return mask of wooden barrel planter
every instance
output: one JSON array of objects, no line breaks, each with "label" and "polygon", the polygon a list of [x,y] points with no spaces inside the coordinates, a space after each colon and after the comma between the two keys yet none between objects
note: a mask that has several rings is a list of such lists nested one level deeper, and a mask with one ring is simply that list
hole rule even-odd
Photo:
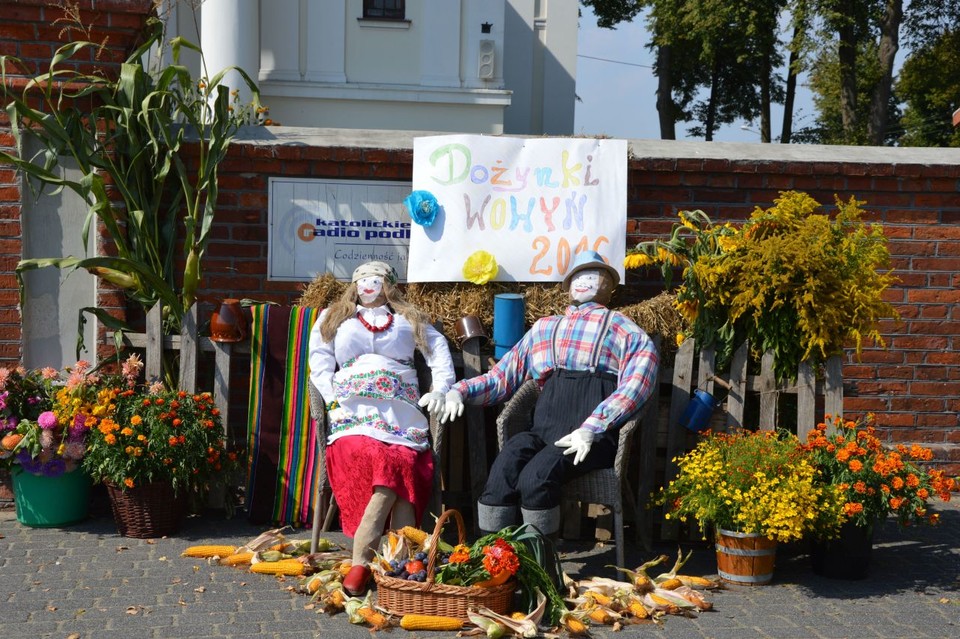
[{"label": "wooden barrel planter", "polygon": [[733,584],[746,585],[766,585],[772,580],[777,542],[755,533],[743,533],[718,529],[716,535],[716,546],[718,573],[723,580]]}]

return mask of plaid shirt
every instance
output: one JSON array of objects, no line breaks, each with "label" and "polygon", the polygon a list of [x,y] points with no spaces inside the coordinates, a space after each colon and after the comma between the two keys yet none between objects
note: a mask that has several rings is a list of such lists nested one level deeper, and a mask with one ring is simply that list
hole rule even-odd
[{"label": "plaid shirt", "polygon": [[[658,364],[658,355],[649,336],[626,316],[594,302],[589,302],[578,306],[569,306],[565,315],[540,318],[515,346],[487,373],[455,384],[452,389],[457,390],[469,403],[487,405],[501,403],[511,396],[528,377],[537,380],[541,387],[555,367],[570,370],[588,370],[594,343],[606,313],[611,313],[609,328],[601,346],[597,370],[616,374],[619,383],[614,393],[604,399],[582,425],[598,434],[621,424],[640,408],[652,392]],[[555,330],[558,361],[554,361],[551,339]]]}]

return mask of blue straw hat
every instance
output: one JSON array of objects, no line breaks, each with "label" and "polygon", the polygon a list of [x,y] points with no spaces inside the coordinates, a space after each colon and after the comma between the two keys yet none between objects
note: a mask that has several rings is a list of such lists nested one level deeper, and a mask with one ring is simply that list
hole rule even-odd
[{"label": "blue straw hat", "polygon": [[570,283],[577,272],[587,269],[597,269],[605,271],[612,279],[614,286],[618,285],[620,280],[617,270],[610,266],[598,252],[590,250],[580,252],[576,255],[570,269],[563,280],[563,285],[564,289],[569,289]]}]

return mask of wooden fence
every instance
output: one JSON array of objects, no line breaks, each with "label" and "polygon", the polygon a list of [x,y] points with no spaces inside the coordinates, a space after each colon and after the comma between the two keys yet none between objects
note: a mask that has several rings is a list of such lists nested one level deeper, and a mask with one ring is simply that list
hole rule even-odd
[{"label": "wooden fence", "polygon": [[[800,364],[795,382],[777,384],[774,372],[774,358],[771,351],[763,355],[759,375],[749,375],[747,368],[749,344],[743,344],[733,355],[728,380],[716,377],[715,354],[712,348],[701,349],[699,358],[695,358],[695,342],[689,338],[680,347],[676,355],[673,368],[660,371],[660,397],[650,407],[644,421],[635,454],[639,471],[635,518],[637,539],[647,547],[654,535],[654,529],[659,523],[659,539],[678,540],[680,533],[678,521],[663,519],[664,510],[654,510],[648,506],[657,489],[675,478],[678,470],[674,459],[696,445],[697,436],[679,423],[695,390],[700,389],[714,395],[716,385],[722,385],[727,391],[724,410],[715,416],[711,426],[714,430],[728,430],[743,427],[770,430],[781,426],[780,400],[783,395],[796,395],[796,433],[805,442],[808,432],[827,415],[841,415],[843,410],[842,363],[839,356],[832,357],[825,364],[822,378],[818,379],[814,368],[806,362]],[[757,410],[757,423],[743,423],[748,409]],[[667,419],[660,418],[664,402],[668,405]]]},{"label": "wooden fence", "polygon": [[198,337],[198,313],[196,304],[191,307],[183,319],[181,335],[164,335],[163,331],[160,304],[156,304],[147,314],[145,333],[124,333],[123,340],[127,346],[145,349],[145,380],[161,379],[163,375],[162,366],[163,350],[179,351],[179,379],[178,388],[192,394],[205,389],[198,389],[197,368],[200,351],[214,351],[214,376],[212,392],[215,404],[220,411],[224,432],[225,441],[232,441],[229,430],[230,418],[229,386],[233,354],[250,353],[250,345],[248,340],[236,343],[215,342],[208,337]]}]

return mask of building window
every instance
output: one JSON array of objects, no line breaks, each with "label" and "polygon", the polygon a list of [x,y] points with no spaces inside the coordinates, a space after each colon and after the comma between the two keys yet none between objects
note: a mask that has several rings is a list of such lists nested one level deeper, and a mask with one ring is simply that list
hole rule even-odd
[{"label": "building window", "polygon": [[363,18],[370,19],[405,20],[405,0],[364,0],[363,5]]}]

